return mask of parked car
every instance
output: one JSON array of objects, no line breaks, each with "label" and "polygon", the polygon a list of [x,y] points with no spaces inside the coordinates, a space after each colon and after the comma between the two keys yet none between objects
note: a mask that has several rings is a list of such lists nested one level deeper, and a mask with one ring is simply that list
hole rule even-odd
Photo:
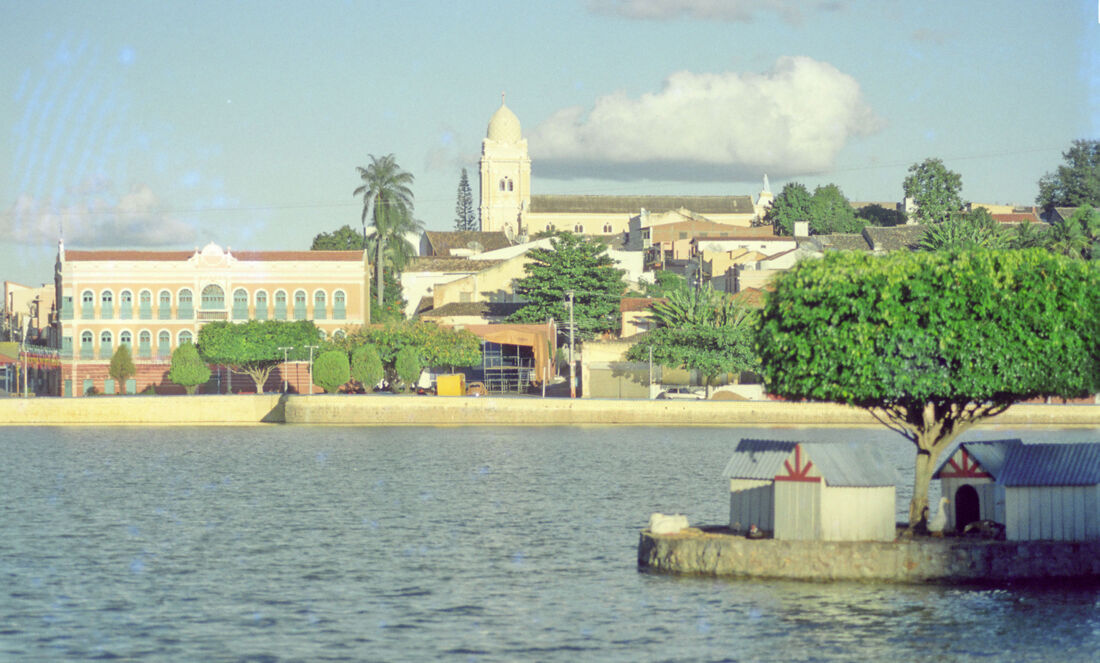
[{"label": "parked car", "polygon": [[661,399],[696,400],[701,400],[705,399],[705,393],[700,390],[687,387],[672,387],[660,393],[656,398]]}]

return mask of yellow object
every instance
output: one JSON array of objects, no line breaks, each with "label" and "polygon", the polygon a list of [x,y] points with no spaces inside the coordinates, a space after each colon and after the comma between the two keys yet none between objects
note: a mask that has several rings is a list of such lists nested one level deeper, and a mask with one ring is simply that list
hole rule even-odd
[{"label": "yellow object", "polygon": [[437,377],[436,388],[437,386],[437,394],[441,396],[464,396],[466,392],[465,376],[462,374],[453,374],[451,375],[441,375]]}]

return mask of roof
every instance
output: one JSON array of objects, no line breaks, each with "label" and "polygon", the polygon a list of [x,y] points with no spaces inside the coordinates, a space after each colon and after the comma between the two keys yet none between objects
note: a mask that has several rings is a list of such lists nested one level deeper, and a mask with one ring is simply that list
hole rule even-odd
[{"label": "roof", "polygon": [[487,318],[505,318],[526,305],[525,303],[505,302],[453,302],[421,313],[422,318],[433,318],[459,316],[477,316]]},{"label": "roof", "polygon": [[925,226],[918,224],[909,224],[887,227],[866,226],[862,232],[874,251],[893,251],[905,249],[916,249],[926,232]]},{"label": "roof", "polygon": [[870,251],[871,246],[866,237],[861,233],[833,233],[831,234],[816,235],[812,238],[825,250],[847,250]]},{"label": "roof", "polygon": [[829,486],[866,487],[897,486],[898,478],[895,468],[888,463],[879,446],[870,443],[848,442],[806,442],[748,439],[741,439],[722,475],[732,479],[772,480],[783,470],[783,463],[799,444]]},{"label": "roof", "polygon": [[522,137],[521,126],[518,117],[504,104],[503,99],[501,105],[491,117],[486,134],[489,139],[502,142],[514,143],[520,141]]},{"label": "roof", "polygon": [[737,233],[726,236],[697,236],[692,238],[693,243],[708,242],[714,243],[727,242],[742,242],[746,241],[757,242],[765,241],[770,242],[796,243],[797,240],[792,236],[780,236],[772,234],[753,234],[740,231],[750,230],[746,228],[739,228]]},{"label": "roof", "polygon": [[1033,213],[1015,213],[1005,213],[991,214],[991,216],[996,222],[1004,224],[1013,224],[1026,222],[1037,223],[1041,221],[1037,214]]},{"label": "roof", "polygon": [[995,480],[1001,476],[1004,465],[1006,450],[1011,446],[1022,444],[1022,440],[1015,438],[1011,439],[976,441],[958,443],[943,456],[943,460],[933,474],[932,479],[939,479],[944,468],[948,464],[959,448],[963,448],[981,467],[985,471],[992,475]]},{"label": "roof", "polygon": [[625,196],[589,195],[532,195],[529,209],[530,213],[615,213],[638,214],[642,209],[658,213],[672,211],[683,208],[699,214],[754,214],[754,207],[750,196],[669,196],[647,195]]},{"label": "roof", "polygon": [[404,267],[403,272],[450,272],[475,273],[499,264],[502,260],[482,260],[462,258],[438,257],[417,257],[411,259]]},{"label": "roof", "polygon": [[431,249],[432,255],[439,257],[448,257],[453,249],[467,250],[476,248],[476,252],[485,252],[507,247],[512,245],[504,232],[456,231],[441,232],[433,231],[426,231],[424,235]]},{"label": "roof", "polygon": [[[80,261],[186,261],[196,255],[197,251],[156,251],[134,250],[65,250],[65,262]],[[241,261],[347,261],[362,262],[363,251],[240,251],[228,253],[235,259]]]},{"label": "roof", "polygon": [[653,305],[659,302],[668,302],[667,298],[631,297],[622,297],[620,303],[620,312],[622,313],[648,310]]},{"label": "roof", "polygon": [[1003,473],[999,480],[1006,486],[1089,486],[1100,484],[1100,443],[1046,443],[1010,445],[1006,450]]}]

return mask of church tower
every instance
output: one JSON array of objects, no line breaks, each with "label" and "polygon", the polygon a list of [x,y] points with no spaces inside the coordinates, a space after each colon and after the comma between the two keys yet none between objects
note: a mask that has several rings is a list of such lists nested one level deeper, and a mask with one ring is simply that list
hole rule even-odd
[{"label": "church tower", "polygon": [[528,155],[527,142],[522,136],[520,123],[516,115],[506,106],[502,94],[502,104],[491,117],[486,137],[483,141],[480,165],[480,222],[482,231],[503,231],[511,238],[520,232],[519,222],[521,211],[530,206],[531,161]]}]

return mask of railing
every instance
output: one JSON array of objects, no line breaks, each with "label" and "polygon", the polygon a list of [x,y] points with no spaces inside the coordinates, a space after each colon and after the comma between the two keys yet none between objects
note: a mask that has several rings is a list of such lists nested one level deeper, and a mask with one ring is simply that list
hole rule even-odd
[{"label": "railing", "polygon": [[197,319],[201,321],[222,320],[228,320],[227,311],[208,311],[200,310],[197,314],[198,318]]}]

